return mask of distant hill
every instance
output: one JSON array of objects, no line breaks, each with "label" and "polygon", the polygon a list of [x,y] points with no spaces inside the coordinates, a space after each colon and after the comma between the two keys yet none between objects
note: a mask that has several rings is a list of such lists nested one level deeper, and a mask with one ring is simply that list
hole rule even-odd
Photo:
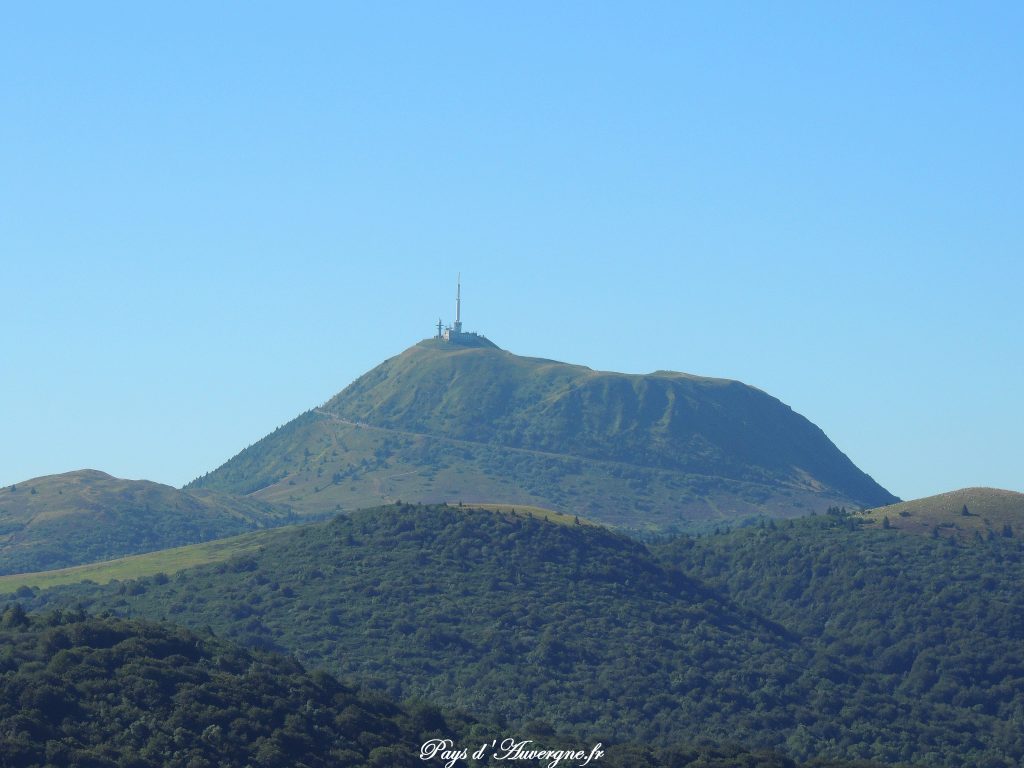
[{"label": "distant hill", "polygon": [[183,491],[153,482],[124,480],[93,470],[84,470],[37,478],[0,489],[0,575],[55,569],[219,538],[251,530],[280,525],[292,519],[292,514],[285,506],[204,490]]},{"label": "distant hill", "polygon": [[492,346],[467,347],[427,339],[377,367],[319,408],[300,416],[191,485],[288,503],[299,512],[328,512],[399,500],[489,502],[536,505],[627,527],[650,528],[685,527],[759,515],[795,516],[837,505],[865,508],[898,500],[858,469],[815,425],[766,393],[738,382],[663,371],[645,375],[610,373],[548,360],[521,357]]},{"label": "distant hill", "polygon": [[978,537],[989,538],[995,536],[1024,538],[1024,494],[1011,491],[991,488],[973,487],[953,491],[929,497],[902,502],[866,511],[864,516],[875,526],[885,525],[891,529],[914,534],[974,539]]}]

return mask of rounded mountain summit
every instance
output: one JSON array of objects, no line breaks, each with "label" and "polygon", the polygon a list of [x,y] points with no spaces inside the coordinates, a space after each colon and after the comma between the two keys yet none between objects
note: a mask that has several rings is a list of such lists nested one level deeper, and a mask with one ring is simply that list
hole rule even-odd
[{"label": "rounded mountain summit", "polygon": [[665,371],[640,376],[596,371],[587,367],[511,354],[476,334],[438,334],[369,371],[323,405],[296,418],[192,484],[289,504],[298,513],[321,514],[397,501],[488,503],[540,506],[634,529],[686,529],[758,515],[795,516],[836,506],[873,507],[898,500],[850,461],[817,426],[768,394],[739,382]]}]

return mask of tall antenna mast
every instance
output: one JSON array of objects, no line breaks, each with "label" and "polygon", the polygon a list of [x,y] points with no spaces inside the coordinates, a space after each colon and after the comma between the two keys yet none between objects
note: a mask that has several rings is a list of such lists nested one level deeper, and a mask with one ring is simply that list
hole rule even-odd
[{"label": "tall antenna mast", "polygon": [[457,307],[456,318],[453,329],[456,333],[461,333],[461,273],[459,271],[457,281]]}]

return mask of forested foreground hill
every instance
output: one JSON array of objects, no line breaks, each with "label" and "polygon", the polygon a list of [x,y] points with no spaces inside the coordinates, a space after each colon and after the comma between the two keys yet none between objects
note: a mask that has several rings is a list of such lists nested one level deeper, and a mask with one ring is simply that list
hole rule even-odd
[{"label": "forested foreground hill", "polygon": [[740,604],[784,626],[820,655],[844,661],[845,675],[823,678],[814,693],[817,706],[833,720],[854,723],[886,719],[894,749],[883,754],[915,758],[929,765],[1012,766],[1024,761],[1024,614],[1024,542],[1004,537],[961,539],[955,536],[908,536],[896,529],[867,528],[859,517],[836,514],[751,528],[720,536],[680,539],[654,548],[664,562],[728,595]]},{"label": "forested foreground hill", "polygon": [[[301,768],[359,766],[390,768],[446,764],[443,759],[420,760],[421,745],[429,739],[451,739],[454,745],[479,745],[504,736],[499,729],[421,702],[398,705],[377,694],[361,692],[322,673],[308,673],[295,662],[278,655],[246,650],[208,635],[199,636],[177,627],[107,618],[88,618],[74,611],[28,616],[17,606],[5,609],[0,620],[0,762],[4,768],[242,768]],[[703,747],[649,748],[611,745],[596,764],[611,768],[725,768],[740,765],[756,768],[795,768],[794,762],[774,753]],[[581,746],[563,743],[546,728],[546,736],[531,738],[537,748],[557,750]],[[501,765],[503,760],[458,760],[456,766]]]},{"label": "forested foreground hill", "polygon": [[1024,759],[1024,738],[1018,725],[1024,712],[1024,613],[1024,555],[1017,540],[1001,539],[975,544],[902,535],[893,530],[868,529],[855,517],[836,514],[647,547],[597,526],[547,523],[530,517],[455,508],[406,505],[374,510],[280,534],[260,552],[221,564],[139,582],[57,589],[25,596],[27,605],[85,604],[86,609],[173,620],[258,646],[294,652],[304,663],[370,684],[395,698],[415,695],[523,728],[536,718],[575,738],[664,745],[703,740],[782,750],[793,759],[831,758],[913,762],[931,766],[1012,766]]},{"label": "forested foreground hill", "polygon": [[[777,738],[762,732],[777,717],[790,727],[798,716],[814,717],[805,705],[809,682],[775,690],[768,699],[751,696],[750,680],[768,673],[797,684],[812,659],[788,634],[741,610],[693,580],[661,567],[643,545],[601,527],[556,524],[524,516],[466,509],[409,505],[372,510],[279,535],[260,552],[210,568],[197,568],[174,577],[103,589],[90,608],[211,627],[218,634],[252,645],[289,651],[307,664],[374,685],[396,698],[415,695],[517,724],[536,717],[583,738],[672,743],[696,734],[726,741],[741,731],[743,743],[771,747]],[[54,590],[53,599],[93,599],[75,590]]]},{"label": "forested foreground hill", "polygon": [[0,766],[69,766],[155,768],[230,768],[234,766],[413,766],[422,739],[435,729],[450,735],[452,730],[436,710],[406,710],[378,696],[365,696],[323,674],[310,675],[300,665],[281,656],[250,651],[208,636],[199,637],[183,629],[114,619],[87,619],[71,612],[29,617],[15,609],[5,611],[0,628]]}]

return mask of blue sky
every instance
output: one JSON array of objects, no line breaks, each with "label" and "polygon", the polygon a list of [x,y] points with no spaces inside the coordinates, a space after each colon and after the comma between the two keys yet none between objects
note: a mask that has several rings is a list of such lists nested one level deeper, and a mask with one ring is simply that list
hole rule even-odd
[{"label": "blue sky", "polygon": [[324,401],[366,370],[429,334],[439,315],[451,320],[456,272],[463,272],[464,321],[513,352],[632,372],[668,369],[739,379],[773,394],[816,423],[863,469],[904,499],[977,484],[1024,491],[1021,308],[1024,279],[1024,7],[1017,3],[359,3],[99,3],[8,4],[0,28],[0,249],[4,287],[0,313],[4,389],[0,410],[0,484],[83,467],[179,485],[214,467],[300,412]]}]

